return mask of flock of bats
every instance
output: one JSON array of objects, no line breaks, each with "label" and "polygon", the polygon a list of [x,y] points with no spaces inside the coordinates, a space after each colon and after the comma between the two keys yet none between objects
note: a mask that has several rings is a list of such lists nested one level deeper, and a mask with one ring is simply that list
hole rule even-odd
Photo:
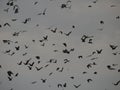
[{"label": "flock of bats", "polygon": [[[43,56],[37,55],[33,57],[29,57],[28,59],[24,60],[22,60],[16,63],[16,65],[20,66],[25,67],[30,71],[35,70],[39,72],[42,70],[44,70],[50,66],[54,64],[56,65],[60,63],[59,62],[56,58],[51,58],[47,61],[46,61],[44,65],[40,66],[41,62],[41,57]],[[2,54],[7,55],[14,57],[16,54],[16,52],[18,52],[22,50],[23,49],[27,50],[31,47],[29,45],[25,44],[22,46],[19,44],[19,41],[14,41],[11,39],[3,39],[5,40],[1,40],[3,44],[10,46],[12,43],[12,45],[14,44],[17,46],[11,46],[15,49],[14,50],[5,48],[7,49],[3,51],[1,51]],[[76,58],[80,60],[80,61],[84,59],[84,58],[89,59],[90,59],[91,62],[86,65],[86,67],[89,71],[90,70],[94,67],[98,65],[100,63],[97,63],[97,59],[99,59],[99,55],[103,54],[104,49],[102,48],[100,48],[93,51],[88,55],[84,56],[85,55],[78,55]],[[4,9],[4,13],[5,12],[9,13],[9,10],[11,7],[14,13],[14,14],[18,14],[20,12],[20,8],[16,0],[9,0],[6,4],[9,8]],[[66,42],[61,43],[61,45],[65,48],[61,50],[56,49],[52,51],[54,52],[52,53],[61,53],[65,55],[70,55],[75,52],[76,48],[68,48],[68,43]],[[68,32],[63,31],[56,27],[53,28],[49,27],[48,29],[50,33],[63,35],[63,37],[69,38],[73,32],[72,30]],[[92,45],[94,42],[95,36],[83,34],[80,38],[81,43],[84,43]],[[20,74],[19,72],[15,72],[12,70],[8,70],[7,72],[6,70],[8,81],[13,81],[13,79],[18,78]],[[112,55],[115,56],[120,55],[120,51],[116,50],[119,49],[119,45],[113,44],[108,44],[108,47],[113,51]],[[41,47],[46,47],[46,43],[49,41],[50,37],[49,35],[45,35],[40,39],[37,41],[40,43]],[[112,64],[110,65],[106,65],[106,68],[111,71],[116,70],[119,74],[120,72],[120,65],[118,64]],[[63,9],[71,9],[72,7],[72,0],[67,0],[66,2],[60,5],[60,8]],[[65,68],[64,66],[59,66],[55,67],[55,72],[49,72],[48,76],[50,77],[51,76],[57,72],[61,73],[64,72]],[[67,82],[63,82],[65,83],[58,83],[56,87],[59,88],[65,89],[66,88],[69,86]],[[27,31],[23,30],[24,31],[20,31],[12,33],[12,37],[19,37],[21,34],[26,33],[27,33]],[[68,58],[64,58],[62,63],[65,65],[69,63],[72,63],[72,60]],[[0,25],[0,29],[2,29],[4,27],[12,27],[10,23],[7,22],[2,25],[1,23]],[[43,15],[47,16],[46,11],[47,13],[47,8],[46,8],[41,12],[36,15]],[[31,18],[26,18],[22,23],[27,25],[31,20]],[[83,84],[81,83],[77,83],[79,84],[73,84],[72,86],[75,88],[81,88],[79,87]],[[43,83],[47,83],[48,78],[42,78],[39,80]],[[120,85],[120,80],[119,80],[111,84],[115,85],[113,86],[116,86]],[[91,78],[88,78],[86,81],[89,83],[95,80]],[[22,53],[22,57],[23,57],[27,56],[29,52],[25,51],[27,52]],[[104,21],[102,20],[101,19],[99,23],[102,25],[104,25]],[[69,78],[72,80],[76,79],[75,78],[75,76],[70,76]],[[19,19],[13,18],[15,19],[11,19],[12,22],[14,22],[18,20]],[[33,43],[36,43],[37,40],[34,39],[30,41]],[[95,71],[92,73],[95,75],[99,74],[99,72]],[[33,81],[29,84],[35,84],[39,81]],[[0,65],[0,69],[1,71],[4,67],[4,65]],[[34,5],[36,5],[40,2],[36,1],[35,0]],[[72,28],[73,30],[77,27],[74,25],[72,25]],[[86,74],[88,73],[87,71],[83,71],[82,74]],[[120,15],[116,16],[116,19],[120,19]],[[98,2],[98,0],[96,0],[91,3],[95,3],[94,4]],[[93,5],[88,5],[88,8],[91,8],[92,6]],[[53,43],[52,46],[56,46],[56,43]],[[115,5],[111,5],[111,7],[115,7]],[[54,1],[55,0],[50,0],[50,2]],[[94,57],[94,55],[97,55],[97,57]],[[37,24],[36,27],[40,25],[38,24]],[[35,59],[36,59],[36,61],[32,60]],[[13,90],[13,88],[9,89],[12,90]],[[101,31],[104,29],[100,29]],[[24,49],[23,47],[24,45]],[[0,90],[2,90],[1,88]]]}]

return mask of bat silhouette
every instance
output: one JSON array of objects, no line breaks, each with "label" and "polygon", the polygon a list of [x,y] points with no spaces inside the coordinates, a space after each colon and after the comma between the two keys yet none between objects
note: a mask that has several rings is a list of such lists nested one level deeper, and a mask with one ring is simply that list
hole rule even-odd
[{"label": "bat silhouette", "polygon": [[67,63],[71,61],[67,59],[64,59],[64,63]]},{"label": "bat silhouette", "polygon": [[68,36],[73,32],[71,31],[67,33],[63,33],[67,36]]},{"label": "bat silhouette", "polygon": [[63,34],[63,31],[59,31],[60,34]]},{"label": "bat silhouette", "polygon": [[104,24],[104,20],[103,22],[101,19],[100,24]]},{"label": "bat silhouette", "polygon": [[87,74],[88,73],[84,71],[83,74]]},{"label": "bat silhouette", "polygon": [[24,56],[28,54],[26,53],[25,53],[21,55],[23,55]]},{"label": "bat silhouette", "polygon": [[39,67],[35,67],[38,72],[40,70],[44,67],[37,68]]},{"label": "bat silhouette", "polygon": [[57,86],[58,88],[63,86],[61,85],[63,84],[58,84]]},{"label": "bat silhouette", "polygon": [[32,70],[32,67],[31,66],[27,66],[29,70]]},{"label": "bat silhouette", "polygon": [[45,40],[40,40],[38,41],[43,42]]},{"label": "bat silhouette", "polygon": [[96,50],[98,54],[101,54],[102,50],[101,48],[100,50]]},{"label": "bat silhouette", "polygon": [[24,65],[28,65],[28,64],[31,59],[31,58],[27,60],[24,64]]},{"label": "bat silhouette", "polygon": [[120,80],[115,83],[113,84],[116,86],[120,84]]},{"label": "bat silhouette", "polygon": [[8,76],[14,75],[13,74],[13,72],[11,71],[7,71]]},{"label": "bat silhouette", "polygon": [[62,72],[64,68],[62,67],[60,71],[59,69],[59,72]]},{"label": "bat silhouette", "polygon": [[32,66],[36,63],[34,62],[28,64],[31,66]]},{"label": "bat silhouette", "polygon": [[41,79],[43,83],[46,83],[46,80],[48,79]]},{"label": "bat silhouette", "polygon": [[65,83],[64,82],[63,87],[67,87],[67,83]]},{"label": "bat silhouette", "polygon": [[120,72],[120,69],[118,69],[118,72]]},{"label": "bat silhouette", "polygon": [[7,54],[12,56],[16,53],[15,52],[10,53],[12,54]]},{"label": "bat silhouette", "polygon": [[72,79],[74,79],[74,76],[69,77]]},{"label": "bat silhouette", "polygon": [[50,65],[48,64],[43,67],[48,67]]},{"label": "bat silhouette", "polygon": [[42,43],[41,46],[45,46],[45,43]]},{"label": "bat silhouette", "polygon": [[119,46],[114,45],[110,45],[112,44],[109,45],[113,51],[114,50]]},{"label": "bat silhouette", "polygon": [[9,0],[6,4],[6,5],[11,6],[15,5],[14,4],[13,0]]},{"label": "bat silhouette", "polygon": [[88,83],[92,81],[92,79],[87,79],[87,81]]},{"label": "bat silhouette", "polygon": [[35,56],[36,59],[40,59],[40,56]]},{"label": "bat silhouette", "polygon": [[94,74],[97,74],[97,72],[94,72]]},{"label": "bat silhouette", "polygon": [[31,18],[26,18],[24,22],[21,23],[27,24],[30,20],[31,22]]},{"label": "bat silhouette", "polygon": [[66,48],[65,50],[64,48],[63,53],[70,54],[70,50],[69,52]]},{"label": "bat silhouette", "polygon": [[[90,36],[84,35],[81,37],[82,42],[85,42],[87,38],[90,38]],[[91,37],[92,37],[92,36],[91,35]]]},{"label": "bat silhouette", "polygon": [[115,68],[113,68],[109,65],[107,65],[107,68],[110,70],[115,70]]},{"label": "bat silhouette", "polygon": [[38,81],[35,81],[31,82],[31,84],[36,84],[37,82]]},{"label": "bat silhouette", "polygon": [[78,85],[72,85],[76,88],[78,88],[82,85],[80,84]]},{"label": "bat silhouette", "polygon": [[11,27],[12,26],[8,23],[6,23],[2,26],[7,26]]},{"label": "bat silhouette", "polygon": [[4,53],[4,54],[9,53],[10,53],[11,50],[6,50]]},{"label": "bat silhouette", "polygon": [[17,62],[18,65],[22,65],[22,61],[21,60],[18,64]]},{"label": "bat silhouette", "polygon": [[37,2],[34,2],[34,6],[35,5],[39,2],[35,1]]},{"label": "bat silhouette", "polygon": [[78,56],[79,59],[84,57],[80,55],[81,56]]},{"label": "bat silhouette", "polygon": [[117,16],[116,19],[120,19],[120,16]]},{"label": "bat silhouette", "polygon": [[16,73],[15,76],[16,77],[20,74],[18,73]]},{"label": "bat silhouette", "polygon": [[91,41],[94,39],[89,39],[88,43],[90,44],[94,43]]},{"label": "bat silhouette", "polygon": [[73,48],[69,50],[71,51],[69,52],[76,50]]},{"label": "bat silhouette", "polygon": [[74,24],[72,27],[73,28],[75,28]]},{"label": "bat silhouette", "polygon": [[46,7],[42,13],[38,13],[37,15],[46,15],[46,11],[47,9]]},{"label": "bat silhouette", "polygon": [[91,63],[87,65],[88,70],[90,68],[92,68],[92,67]]},{"label": "bat silhouette", "polygon": [[0,67],[1,68],[2,68],[1,64]]},{"label": "bat silhouette", "polygon": [[42,14],[45,15],[46,13],[47,8],[45,8]]},{"label": "bat silhouette", "polygon": [[42,61],[38,61],[38,65],[40,62]]},{"label": "bat silhouette", "polygon": [[18,5],[14,5],[13,7],[14,13],[15,14],[19,13],[19,6]]},{"label": "bat silhouette", "polygon": [[[19,32],[15,32],[11,35],[16,36],[17,36],[21,33]],[[17,42],[17,41],[16,40],[16,42]]]},{"label": "bat silhouette", "polygon": [[67,44],[65,43],[62,44],[66,47],[67,47]]},{"label": "bat silhouette", "polygon": [[25,45],[25,49],[29,48],[27,47],[29,46]]},{"label": "bat silhouette", "polygon": [[44,41],[45,40],[48,40],[48,36],[46,35],[47,36],[43,36]]},{"label": "bat silhouette", "polygon": [[91,60],[95,60],[99,58],[97,57],[93,58],[89,59]]},{"label": "bat silhouette", "polygon": [[56,33],[57,29],[56,27],[53,31],[53,28],[51,31],[54,33]]},{"label": "bat silhouette", "polygon": [[12,81],[13,78],[12,77],[8,77],[9,81]]},{"label": "bat silhouette", "polygon": [[10,19],[13,21],[17,21],[17,19]]},{"label": "bat silhouette", "polygon": [[52,72],[48,74],[50,75],[48,76],[50,76],[54,73]]},{"label": "bat silhouette", "polygon": [[20,48],[20,46],[15,47],[16,50],[18,51]]}]

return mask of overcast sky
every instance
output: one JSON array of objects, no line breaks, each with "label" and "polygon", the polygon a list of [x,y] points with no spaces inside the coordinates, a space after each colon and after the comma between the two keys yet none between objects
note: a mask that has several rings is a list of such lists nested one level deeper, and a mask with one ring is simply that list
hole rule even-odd
[{"label": "overcast sky", "polygon": [[[120,90],[120,0],[0,0],[0,90]],[[57,63],[52,62],[52,63],[47,62],[51,59],[57,60]],[[82,41],[83,35],[89,36],[85,40],[85,42]],[[23,64],[29,59],[30,59],[29,63],[26,65]],[[36,67],[41,68],[43,68],[37,72]],[[8,75],[8,71],[12,72],[11,76]],[[33,67],[28,65],[34,62]],[[61,9],[62,4],[67,5]],[[69,53],[62,52],[67,49]],[[16,9],[18,9],[18,13],[14,13]],[[46,81],[45,83],[40,79],[45,79]],[[37,59],[36,56],[40,56],[40,59]],[[28,70],[30,66],[33,70]],[[88,79],[93,80],[88,83]],[[69,62],[65,63],[66,58]],[[92,40],[90,44],[89,42],[90,38]],[[116,48],[114,50],[110,45]],[[6,44],[4,40],[8,40]],[[19,46],[19,50],[15,49]],[[21,61],[22,65],[18,65]],[[87,67],[90,63],[91,67]],[[13,78],[10,82],[9,78]],[[62,73],[60,70],[63,68]],[[46,36],[47,40],[44,40]],[[24,47],[28,45],[28,48]],[[58,52],[54,52],[55,49]],[[102,50],[99,55],[99,51]],[[80,55],[83,58],[79,58]],[[96,60],[90,60],[94,58]],[[93,65],[94,62],[97,65]],[[118,85],[114,85],[117,83],[118,81]],[[74,87],[78,85],[78,88]],[[15,33],[19,33],[17,34],[14,36]],[[107,67],[109,64],[110,68]],[[54,32],[55,28],[57,30]],[[15,75],[18,73],[18,76]],[[63,85],[66,84],[66,87]],[[37,62],[40,61],[40,63]],[[97,74],[94,73],[97,72]]]}]

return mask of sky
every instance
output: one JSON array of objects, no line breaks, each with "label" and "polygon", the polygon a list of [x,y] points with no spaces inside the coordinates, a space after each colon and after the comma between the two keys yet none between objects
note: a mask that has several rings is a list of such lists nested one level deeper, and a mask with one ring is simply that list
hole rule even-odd
[{"label": "sky", "polygon": [[[120,90],[120,0],[0,0],[0,90]],[[11,75],[7,74],[12,71]],[[18,13],[14,11],[18,9]],[[40,56],[39,60],[36,56]],[[65,8],[60,6],[65,5]],[[5,39],[8,42],[4,42]],[[84,39],[86,41],[81,41]]]}]

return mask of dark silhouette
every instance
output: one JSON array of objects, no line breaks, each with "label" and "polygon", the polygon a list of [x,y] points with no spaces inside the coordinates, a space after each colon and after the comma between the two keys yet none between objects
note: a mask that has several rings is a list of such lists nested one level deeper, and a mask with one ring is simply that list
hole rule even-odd
[{"label": "dark silhouette", "polygon": [[107,68],[110,70],[115,70],[115,68],[113,68],[109,65],[107,65]]},{"label": "dark silhouette", "polygon": [[116,86],[120,84],[120,80],[115,83],[113,84]]},{"label": "dark silhouette", "polygon": [[72,85],[76,88],[78,88],[82,85],[80,84],[78,85]]},{"label": "dark silhouette", "polygon": [[18,46],[16,47],[15,48],[17,52],[20,48],[20,46]]},{"label": "dark silhouette", "polygon": [[7,71],[8,76],[14,75],[13,74],[13,72],[11,71]]},{"label": "dark silhouette", "polygon": [[72,79],[74,79],[74,76],[69,77]]},{"label": "dark silhouette", "polygon": [[36,59],[40,59],[40,56],[35,56]]},{"label": "dark silhouette", "polygon": [[3,25],[4,27],[7,26],[11,27],[12,26],[8,23],[6,23]]},{"label": "dark silhouette", "polygon": [[0,68],[2,68],[2,65],[0,65]]},{"label": "dark silhouette", "polygon": [[97,74],[97,72],[94,72],[94,74]]},{"label": "dark silhouette", "polygon": [[102,50],[101,48],[100,50],[96,50],[97,52],[97,54],[101,54]]},{"label": "dark silhouette", "polygon": [[114,50],[119,46],[114,45],[110,45],[112,44],[109,45],[113,51]]},{"label": "dark silhouette", "polygon": [[77,57],[79,58],[79,59],[84,57],[81,55]]},{"label": "dark silhouette", "polygon": [[117,16],[116,19],[120,19],[120,16]]},{"label": "dark silhouette", "polygon": [[103,22],[101,19],[100,24],[104,24],[104,20]]},{"label": "dark silhouette", "polygon": [[17,19],[10,19],[13,21],[17,21]]},{"label": "dark silhouette", "polygon": [[18,5],[14,5],[13,7],[14,13],[15,14],[19,13],[19,6]]},{"label": "dark silhouette", "polygon": [[30,60],[33,58],[31,58],[27,60],[24,64],[24,65],[28,65]]},{"label": "dark silhouette", "polygon": [[67,33],[63,33],[67,36],[68,36],[73,32],[71,31]]},{"label": "dark silhouette", "polygon": [[18,73],[16,73],[15,76],[16,77],[20,74]]},{"label": "dark silhouette", "polygon": [[67,44],[65,43],[62,44],[66,47],[67,47]]},{"label": "dark silhouette", "polygon": [[66,48],[65,50],[64,48],[63,53],[70,54],[70,50],[69,52]]},{"label": "dark silhouette", "polygon": [[45,8],[43,12],[36,14],[39,15],[46,15],[46,12],[47,8]]},{"label": "dark silhouette", "polygon": [[48,79],[41,79],[42,81],[42,83],[46,83],[46,80]]},{"label": "dark silhouette", "polygon": [[67,59],[64,59],[64,63],[67,63],[71,61]]},{"label": "dark silhouette", "polygon": [[31,22],[31,18],[26,18],[24,22],[21,23],[27,24],[30,20]]},{"label": "dark silhouette", "polygon": [[18,65],[22,65],[22,61],[21,60],[18,64],[17,62]]},{"label": "dark silhouette", "polygon": [[52,29],[50,30],[54,33],[56,33],[57,29],[58,28],[54,28],[54,30]]},{"label": "dark silhouette", "polygon": [[36,63],[34,62],[28,64],[31,66],[32,66]]},{"label": "dark silhouette", "polygon": [[9,81],[12,81],[13,78],[12,77],[8,77]]},{"label": "dark silhouette", "polygon": [[32,67],[31,66],[27,66],[29,70],[32,70]]},{"label": "dark silhouette", "polygon": [[31,84],[36,84],[37,82],[38,81],[35,81],[31,82]]},{"label": "dark silhouette", "polygon": [[35,67],[38,72],[40,70],[44,67],[37,68],[39,67]]},{"label": "dark silhouette", "polygon": [[92,79],[87,79],[87,81],[88,83],[92,81]]}]

